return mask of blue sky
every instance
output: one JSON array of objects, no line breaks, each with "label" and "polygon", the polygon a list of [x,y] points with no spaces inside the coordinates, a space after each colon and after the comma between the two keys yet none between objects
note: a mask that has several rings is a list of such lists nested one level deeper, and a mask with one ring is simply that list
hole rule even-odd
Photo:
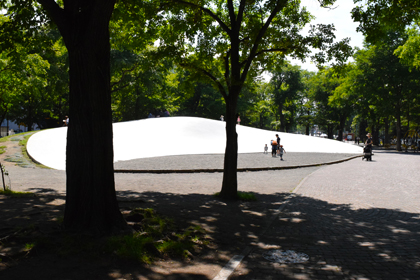
[{"label": "blue sky", "polygon": [[[306,6],[310,13],[317,18],[310,23],[313,24],[334,24],[336,29],[336,40],[338,41],[347,37],[351,38],[350,44],[354,47],[356,46],[362,49],[363,45],[364,36],[356,31],[358,24],[353,22],[350,12],[354,6],[353,0],[337,0],[332,9],[321,8],[317,0],[301,0],[301,6]],[[304,69],[311,71],[318,71],[315,65],[310,63],[308,58],[305,64],[299,61],[294,61],[291,63],[299,65]]]}]

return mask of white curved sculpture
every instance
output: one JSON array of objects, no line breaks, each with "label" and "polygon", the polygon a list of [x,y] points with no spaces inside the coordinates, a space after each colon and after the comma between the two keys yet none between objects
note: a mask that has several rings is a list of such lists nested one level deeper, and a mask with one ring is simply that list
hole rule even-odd
[{"label": "white curved sculpture", "polygon": [[[114,144],[114,162],[142,158],[175,155],[202,154],[224,154],[226,145],[225,122],[195,117],[162,117],[117,123],[113,124]],[[362,148],[344,143],[339,141],[310,136],[263,130],[240,125],[237,125],[238,143],[238,153],[256,153],[263,152],[263,148],[266,143],[271,151],[270,140],[275,140],[275,134],[279,134],[281,142],[287,152],[349,153],[362,154]],[[28,153],[37,161],[46,166],[56,169],[65,170],[67,127],[45,130],[34,134],[29,139],[27,145]]]}]

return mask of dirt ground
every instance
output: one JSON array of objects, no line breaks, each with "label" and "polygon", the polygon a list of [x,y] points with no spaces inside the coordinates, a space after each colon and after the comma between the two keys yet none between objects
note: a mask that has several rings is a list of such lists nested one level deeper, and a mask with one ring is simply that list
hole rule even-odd
[{"label": "dirt ground", "polygon": [[[123,214],[128,214],[130,209],[139,208],[153,208],[160,214],[173,219],[179,228],[186,228],[190,225],[199,225],[206,230],[207,237],[209,244],[194,251],[188,260],[170,259],[160,259],[149,265],[117,257],[113,254],[96,254],[92,258],[87,247],[85,254],[72,255],[51,253],[55,251],[29,245],[43,237],[54,242],[63,234],[60,224],[64,210],[65,197],[61,195],[47,195],[37,194],[32,196],[16,197],[0,195],[0,279],[166,279],[213,279],[234,255],[240,254],[248,246],[258,246],[258,236],[268,225],[271,217],[286,194],[258,195],[256,202],[224,202],[211,195],[192,194],[188,195],[177,195],[151,192],[141,194],[148,200],[128,198],[123,195],[118,197],[120,207]],[[0,143],[0,146],[6,146],[6,152],[0,155],[0,161],[5,167],[18,165],[22,167],[41,168],[26,160],[22,155],[17,139],[12,138],[10,142]]]}]

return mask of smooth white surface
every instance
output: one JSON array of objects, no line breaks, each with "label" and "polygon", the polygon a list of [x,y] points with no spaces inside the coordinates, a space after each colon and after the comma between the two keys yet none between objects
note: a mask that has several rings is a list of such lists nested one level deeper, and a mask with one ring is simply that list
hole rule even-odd
[{"label": "smooth white surface", "polygon": [[[224,154],[226,145],[225,122],[220,121],[193,117],[168,117],[164,118],[156,118],[117,123],[113,124],[114,142],[114,162],[142,158],[175,155],[200,154]],[[275,134],[279,134],[282,144],[287,152],[351,153],[357,154],[362,153],[362,148],[339,141],[308,136],[270,131],[237,125],[238,141],[238,153],[250,153],[263,152],[265,143],[271,152],[270,140],[275,140]],[[28,153],[37,161],[53,169],[65,170],[66,139],[67,127],[39,131],[30,137],[27,144]]]}]

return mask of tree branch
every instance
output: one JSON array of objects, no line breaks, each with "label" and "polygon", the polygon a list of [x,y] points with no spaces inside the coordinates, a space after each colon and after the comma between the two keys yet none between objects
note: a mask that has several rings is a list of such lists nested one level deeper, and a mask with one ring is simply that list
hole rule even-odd
[{"label": "tree branch", "polygon": [[255,52],[255,57],[256,57],[264,53],[277,52],[285,52],[289,50],[294,49],[294,47],[290,47],[292,48],[281,48],[269,49],[260,51],[256,53]]},{"label": "tree branch", "polygon": [[13,67],[9,65],[5,67],[1,69],[0,68],[0,73],[4,71],[11,70],[12,68]]},{"label": "tree branch", "polygon": [[204,69],[198,67],[194,65],[186,63],[180,63],[181,66],[186,68],[190,68],[194,69],[208,77],[211,81],[212,80],[219,90],[225,100],[227,100],[228,96],[226,93],[225,89],[218,79],[208,71]]},{"label": "tree branch", "polygon": [[242,68],[246,63],[247,63],[250,58],[251,60],[257,57],[262,54],[266,53],[275,52],[287,52],[289,50],[295,49],[295,47],[290,47],[292,48],[281,48],[273,49],[263,50],[258,52],[253,56],[255,57],[249,57],[240,64]]},{"label": "tree branch", "polygon": [[224,75],[226,83],[227,83],[228,87],[230,87],[230,83],[231,85],[229,78],[230,74],[229,76],[229,69],[230,69],[229,65],[230,49],[226,54],[225,59],[224,57],[225,63],[225,75]]},{"label": "tree branch", "polygon": [[61,31],[65,31],[67,18],[66,17],[63,9],[59,7],[59,5],[53,0],[37,0],[37,2],[41,4],[43,8],[47,11],[47,13],[51,19],[57,26]]},{"label": "tree branch", "polygon": [[228,10],[231,24],[233,25],[231,27],[233,31],[233,29],[237,22],[235,21],[237,20],[235,16],[233,1],[231,0],[226,1],[228,2]]},{"label": "tree branch", "polygon": [[200,10],[204,12],[217,21],[220,26],[221,26],[223,30],[229,34],[231,33],[231,31],[227,25],[215,14],[209,9],[203,7],[194,3],[188,2],[189,1],[177,0],[173,0],[168,3],[171,3],[175,2],[177,3],[186,5]]},{"label": "tree branch", "polygon": [[[126,85],[123,85],[115,89],[112,89],[116,86],[120,84],[121,84],[123,79],[126,74],[127,73],[131,72],[134,70],[135,70],[138,65],[139,64],[136,64],[131,68],[123,70],[120,80],[113,83],[111,83],[111,93],[116,92],[130,85],[128,82]],[[134,79],[135,80],[137,80],[143,74],[141,73],[137,75],[136,75]]]},{"label": "tree branch", "polygon": [[255,39],[254,43],[247,60],[245,60],[245,64],[244,69],[241,76],[241,81],[245,81],[248,72],[253,59],[256,55],[257,53],[258,47],[264,35],[271,23],[274,18],[286,5],[288,1],[289,0],[278,0],[276,6],[271,13],[269,17],[263,26],[260,30],[256,38]]},{"label": "tree branch", "polygon": [[246,4],[247,1],[245,0],[241,0],[238,12],[238,13],[237,21],[239,25],[240,27],[243,19],[243,16]]}]

